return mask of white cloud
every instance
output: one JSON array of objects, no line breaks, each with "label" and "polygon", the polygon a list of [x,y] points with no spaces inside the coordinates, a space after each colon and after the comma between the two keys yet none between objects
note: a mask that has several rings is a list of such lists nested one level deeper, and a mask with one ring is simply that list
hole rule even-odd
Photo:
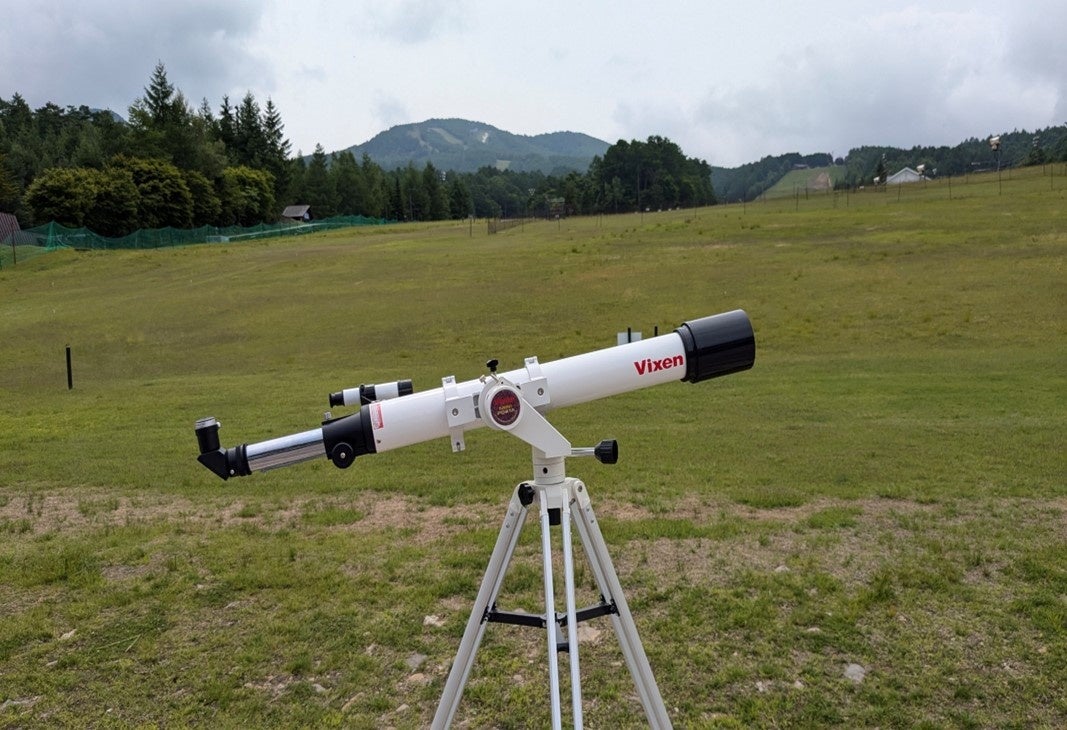
[{"label": "white cloud", "polygon": [[443,116],[467,117],[523,134],[563,130],[586,132],[610,142],[663,135],[678,143],[687,154],[730,166],[789,151],[842,153],[861,144],[954,144],[966,137],[1067,122],[1067,45],[1060,37],[1067,24],[1067,2],[1044,0],[1008,5],[990,0],[942,0],[935,6],[890,0],[818,0],[800,5],[767,0],[726,3],[545,0],[534,6],[490,1],[268,0],[36,0],[0,0],[0,15],[15,21],[0,24],[0,98],[19,92],[35,107],[46,103],[108,107],[123,112],[142,93],[157,61],[164,61],[170,79],[195,106],[204,97],[216,109],[224,93],[237,100],[251,90],[261,102],[270,96],[278,107],[294,149],[312,150],[319,141],[330,151],[362,142],[391,125]]},{"label": "white cloud", "polygon": [[243,83],[258,68],[259,74],[270,73],[261,59],[248,56],[242,44],[255,31],[261,10],[254,0],[219,2],[196,0],[180,3],[145,3],[134,0],[85,0],[75,3],[58,0],[19,4],[17,12],[0,7],[4,30],[0,30],[0,94],[7,98],[18,90],[33,107],[51,101],[60,105],[108,107],[121,113],[142,93],[158,60],[165,62],[169,79],[194,103],[202,96],[221,97],[220,90]]},{"label": "white cloud", "polygon": [[966,137],[1048,123],[1057,100],[1046,82],[1036,82],[1012,71],[1005,31],[980,12],[929,11],[913,7],[857,20],[840,27],[834,36],[779,53],[774,71],[765,81],[708,89],[693,109],[697,145],[711,147],[728,165],[788,151],[845,153],[849,148],[866,144],[899,145],[954,144]]},{"label": "white cloud", "polygon": [[462,22],[465,12],[464,4],[458,0],[445,3],[432,0],[394,0],[391,2],[366,4],[365,9],[373,30],[388,37],[406,44],[415,44],[424,43],[441,35],[457,30],[462,27]]}]

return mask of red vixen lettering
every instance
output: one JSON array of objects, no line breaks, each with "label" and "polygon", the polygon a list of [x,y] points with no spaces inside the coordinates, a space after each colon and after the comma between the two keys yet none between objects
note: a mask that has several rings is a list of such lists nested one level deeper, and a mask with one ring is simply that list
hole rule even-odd
[{"label": "red vixen lettering", "polygon": [[675,367],[683,366],[685,361],[683,355],[675,355],[674,357],[655,360],[648,358],[633,363],[639,376]]}]

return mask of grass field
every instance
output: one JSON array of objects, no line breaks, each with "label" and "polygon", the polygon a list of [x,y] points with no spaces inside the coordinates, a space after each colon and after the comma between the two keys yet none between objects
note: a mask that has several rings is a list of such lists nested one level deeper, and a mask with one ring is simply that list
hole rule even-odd
[{"label": "grass field", "polygon": [[820,179],[824,174],[831,183],[836,183],[844,179],[845,173],[845,166],[826,166],[826,167],[791,170],[782,177],[778,182],[763,193],[762,198],[769,199],[783,197],[791,197],[798,194],[809,199],[811,195],[833,193],[830,189],[820,190]]},{"label": "grass field", "polygon": [[[683,320],[744,307],[756,328],[755,368],[707,383],[665,385],[550,413],[551,422],[576,445],[618,438],[619,465],[571,459],[568,473],[585,481],[675,727],[1067,727],[1067,285],[1067,183],[1038,169],[955,184],[682,211],[529,223],[492,236],[466,223],[357,229],[296,239],[151,251],[49,253],[0,270],[0,727],[424,727],[432,716],[512,490],[530,471],[528,446],[501,433],[469,432],[466,452],[453,455],[444,440],[363,458],[345,472],[322,460],[223,483],[196,462],[195,419],[218,416],[224,445],[251,442],[317,427],[331,390],[410,377],[418,390],[439,387],[441,377],[475,378],[493,356],[506,371],[534,354],[543,362],[612,345],[619,330],[669,331]],[[542,728],[549,721],[542,633],[492,624],[486,633],[456,721],[461,727]],[[641,727],[643,719],[609,622],[584,623],[581,648],[587,726]],[[539,538],[531,520],[501,592],[503,607],[542,612]],[[592,576],[578,564],[580,602],[591,595]],[[64,347],[72,351],[74,389],[67,390]]]}]

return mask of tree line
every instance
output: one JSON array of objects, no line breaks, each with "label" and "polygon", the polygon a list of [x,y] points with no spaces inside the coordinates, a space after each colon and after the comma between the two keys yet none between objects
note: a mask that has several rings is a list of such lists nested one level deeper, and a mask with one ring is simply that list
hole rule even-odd
[{"label": "tree line", "polygon": [[936,177],[957,176],[975,172],[984,172],[1006,167],[1034,166],[1057,162],[1067,162],[1067,124],[1032,131],[1016,130],[999,135],[999,150],[992,147],[989,139],[969,138],[954,146],[916,146],[909,149],[879,146],[865,146],[850,150],[847,160],[837,161],[845,166],[845,175],[841,185],[851,187],[873,183],[875,177],[891,174],[905,167],[916,169],[921,165],[926,175]]},{"label": "tree line", "polygon": [[814,168],[835,165],[844,169],[836,184],[841,189],[875,184],[875,177],[884,182],[887,176],[905,167],[916,169],[921,165],[926,175],[933,177],[955,176],[1007,167],[1038,165],[1056,162],[1067,162],[1067,124],[1033,131],[1017,130],[1000,135],[1000,150],[993,150],[988,139],[970,138],[954,146],[917,146],[907,149],[885,146],[864,146],[851,149],[845,158],[834,158],[825,153],[806,155],[794,153],[765,157],[758,161],[733,168],[712,168],[712,181],[721,200],[732,202],[754,200],[776,184],[785,174],[799,166]]},{"label": "tree line", "polygon": [[157,64],[142,95],[129,106],[127,121],[112,112],[51,104],[33,110],[17,92],[10,100],[0,99],[0,211],[15,213],[26,226],[55,221],[71,227],[87,227],[102,235],[121,236],[140,228],[248,225],[277,220],[284,205],[309,203],[316,218],[355,214],[397,220],[433,220],[484,217],[552,216],[695,206],[715,203],[709,164],[688,157],[670,140],[655,136],[644,141],[620,141],[592,161],[587,173],[569,172],[558,175],[483,168],[473,174],[442,171],[430,164],[386,170],[365,155],[358,160],[348,151],[327,154],[319,144],[310,156],[292,152],[279,110],[269,97],[262,107],[250,90],[238,104],[225,97],[215,110],[205,98],[196,109],[169,80],[163,62]]},{"label": "tree line", "polygon": [[462,219],[472,215],[481,218],[551,217],[565,215],[629,212],[714,204],[716,200],[711,181],[711,167],[705,161],[686,157],[677,145],[664,137],[650,136],[645,142],[620,140],[601,156],[594,157],[587,172],[572,171],[556,176],[537,171],[511,171],[486,166],[471,174],[437,170],[431,162],[420,170],[411,165],[386,173],[365,155],[358,163],[349,151],[327,155],[319,145],[308,162],[296,161],[296,177],[304,180],[308,203],[313,202],[319,215],[360,212],[400,220]]}]

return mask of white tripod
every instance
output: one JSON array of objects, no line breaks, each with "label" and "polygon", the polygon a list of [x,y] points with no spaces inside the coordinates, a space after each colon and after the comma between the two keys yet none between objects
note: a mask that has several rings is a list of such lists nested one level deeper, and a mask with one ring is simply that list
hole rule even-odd
[{"label": "white tripod", "polygon": [[[520,484],[514,492],[432,724],[432,728],[443,730],[451,725],[487,624],[494,622],[546,628],[553,729],[561,728],[561,708],[557,653],[565,649],[569,655],[574,729],[582,729],[582,710],[577,625],[581,621],[605,615],[610,617],[650,726],[654,728],[670,728],[671,724],[593,511],[584,482],[564,475],[564,457],[549,457],[535,446],[533,450],[535,478],[533,482]],[[497,596],[530,506],[535,500],[539,503],[544,577],[545,615],[538,615],[500,611],[496,607]],[[601,596],[600,604],[579,610],[575,606],[574,577],[570,530],[572,518],[578,531]],[[561,615],[555,611],[550,528],[552,524],[561,524],[565,580],[566,612]],[[591,455],[595,449],[576,449],[570,455]],[[558,641],[558,629],[566,630],[566,640]],[[616,454],[614,442],[606,442]]]}]

